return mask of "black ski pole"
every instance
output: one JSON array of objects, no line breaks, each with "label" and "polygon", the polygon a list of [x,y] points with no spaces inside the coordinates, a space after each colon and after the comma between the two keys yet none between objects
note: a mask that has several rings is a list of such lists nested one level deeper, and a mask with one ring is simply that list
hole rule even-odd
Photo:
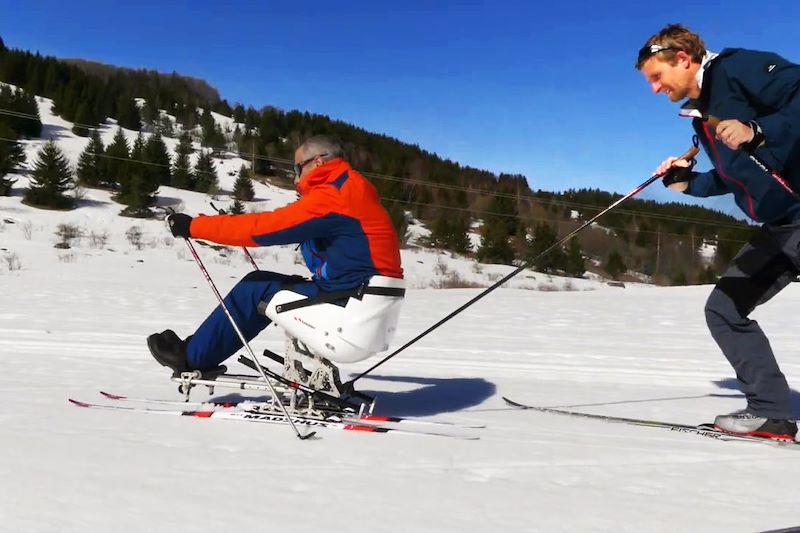
[{"label": "black ski pole", "polygon": [[275,400],[280,406],[284,416],[299,439],[304,440],[308,439],[314,436],[316,432],[312,431],[305,435],[301,434],[288,411],[278,395],[270,379],[266,374],[263,368],[257,360],[253,351],[249,344],[226,305],[222,297],[195,249],[189,238],[184,239],[194,259],[212,290],[218,302],[238,336],[254,362],[257,369],[267,384]]},{"label": "black ski pole", "polygon": [[[357,381],[371,372],[463,311],[498,288],[506,282],[527,268],[538,259],[566,242],[581,231],[592,224],[603,215],[610,211],[625,201],[635,196],[652,183],[665,175],[665,173],[654,175],[583,224],[547,248],[532,259],[526,261],[516,269],[489,287],[409,341],[371,367],[343,385],[343,392],[354,392],[353,384]],[[688,161],[692,160],[700,150],[694,146],[680,158]]]},{"label": "black ski pole", "polygon": [[[251,263],[255,270],[260,270],[249,251],[245,246],[241,246],[242,250]],[[221,214],[227,214],[225,210],[221,208],[217,208],[214,203],[210,201],[209,203],[214,210]]]}]

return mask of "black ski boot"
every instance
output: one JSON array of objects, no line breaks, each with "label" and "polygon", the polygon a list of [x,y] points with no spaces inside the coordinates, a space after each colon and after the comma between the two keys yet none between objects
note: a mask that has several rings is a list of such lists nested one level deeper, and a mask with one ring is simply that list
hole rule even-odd
[{"label": "black ski boot", "polygon": [[174,331],[168,329],[162,332],[150,335],[147,339],[147,344],[151,353],[158,363],[173,370],[177,374],[188,370],[188,366],[186,358],[188,339],[185,341],[181,340]]}]

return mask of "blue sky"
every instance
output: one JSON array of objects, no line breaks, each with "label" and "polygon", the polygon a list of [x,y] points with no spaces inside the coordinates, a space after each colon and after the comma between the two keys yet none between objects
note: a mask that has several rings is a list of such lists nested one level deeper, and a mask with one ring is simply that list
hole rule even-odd
[{"label": "blue sky", "polygon": [[[613,2],[433,1],[264,1],[72,2],[0,0],[0,35],[8,46],[64,57],[80,57],[123,66],[177,72],[208,80],[230,103],[306,110],[323,114],[418,145],[427,150],[471,166],[526,175],[533,189],[558,190],[575,187],[593,187],[625,193],[643,181],[664,157],[686,151],[692,134],[689,122],[676,116],[677,108],[662,95],[654,96],[633,66],[636,52],[646,39],[668,22],[682,22],[701,34],[709,48],[742,47],[774,51],[800,62],[800,43],[797,39],[800,2],[793,0],[718,0],[659,4],[628,0]],[[655,184],[641,196],[661,200],[685,199]],[[717,198],[704,202],[711,207],[734,213],[732,200]]]}]

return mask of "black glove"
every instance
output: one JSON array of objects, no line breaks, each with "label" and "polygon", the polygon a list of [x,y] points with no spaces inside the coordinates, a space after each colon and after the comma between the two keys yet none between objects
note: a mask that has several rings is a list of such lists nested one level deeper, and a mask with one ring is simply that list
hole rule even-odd
[{"label": "black glove", "polygon": [[666,174],[662,177],[662,182],[666,188],[673,184],[691,181],[695,176],[693,169],[694,163],[687,167],[682,167],[674,166],[668,170]]},{"label": "black glove", "polygon": [[174,237],[187,238],[191,237],[190,230],[190,226],[193,219],[192,217],[183,213],[170,214],[166,219],[170,230]]},{"label": "black glove", "polygon": [[750,120],[749,125],[753,131],[753,138],[748,142],[741,144],[739,148],[745,152],[752,153],[758,148],[765,143],[765,137],[761,128],[759,124],[756,121]]}]

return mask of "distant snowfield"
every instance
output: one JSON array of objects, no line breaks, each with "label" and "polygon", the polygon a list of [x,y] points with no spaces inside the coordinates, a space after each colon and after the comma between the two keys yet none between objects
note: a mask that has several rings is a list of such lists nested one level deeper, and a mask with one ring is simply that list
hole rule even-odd
[{"label": "distant snowfield", "polygon": [[[12,197],[0,197],[0,352],[5,367],[0,377],[0,530],[25,532],[376,531],[418,532],[555,531],[758,531],[800,525],[794,484],[800,473],[800,453],[753,443],[718,442],[691,435],[513,410],[503,405],[501,394],[535,405],[568,406],[589,412],[696,424],[745,406],[731,370],[706,331],[702,309],[710,287],[658,288],[640,285],[614,289],[594,280],[572,280],[574,291],[522,290],[549,283],[561,289],[568,281],[527,271],[461,314],[360,382],[361,388],[377,395],[379,414],[438,417],[486,424],[478,441],[321,431],[319,441],[298,441],[288,427],[85,410],[68,405],[67,397],[102,402],[97,390],[164,399],[180,399],[167,371],[150,359],[144,337],[169,326],[183,336],[190,334],[216,302],[183,243],[172,239],[161,222],[124,219],[106,192],[88,190],[79,210],[64,213],[32,209],[20,203],[22,179]],[[405,250],[402,259],[412,287],[407,296],[394,349],[478,293],[479,289],[431,290],[442,270],[487,283],[510,271],[509,267],[482,265],[433,251]],[[800,389],[800,350],[797,343],[798,285],[793,285],[754,315],[765,328],[793,389]],[[251,268],[240,251],[197,248],[223,294]],[[256,260],[263,269],[303,273],[293,247],[254,249]],[[181,204],[187,213],[210,212],[206,196],[162,187],[160,202]],[[254,209],[270,209],[293,200],[292,193],[257,184]],[[70,250],[55,250],[55,227],[62,222],[81,226],[86,236]],[[255,340],[254,350],[282,350],[283,335],[273,326]],[[85,143],[66,130],[62,135],[73,162]],[[131,226],[140,226],[145,246],[139,251],[124,236]],[[92,247],[90,234],[108,234],[105,246]],[[353,376],[376,360],[342,368]],[[229,191],[233,180],[220,170],[221,187]],[[227,160],[222,168],[239,168],[241,161]],[[221,389],[213,397],[236,397]],[[800,392],[793,393],[800,413]],[[198,389],[194,399],[209,397]]]}]

